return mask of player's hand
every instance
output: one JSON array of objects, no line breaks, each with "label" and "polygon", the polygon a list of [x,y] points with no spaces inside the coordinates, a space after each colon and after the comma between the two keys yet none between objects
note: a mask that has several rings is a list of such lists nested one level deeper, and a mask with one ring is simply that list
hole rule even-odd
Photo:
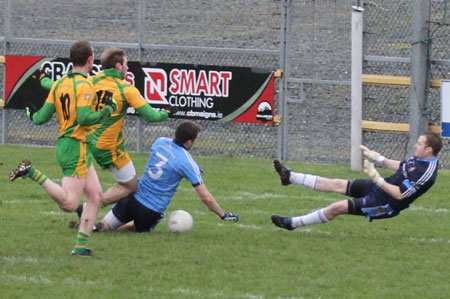
[{"label": "player's hand", "polygon": [[35,70],[32,75],[32,78],[35,79],[41,80],[46,77],[49,77],[49,75],[45,72],[43,68],[39,68]]},{"label": "player's hand", "polygon": [[113,112],[117,110],[117,103],[115,99],[108,95],[103,98],[103,102],[104,102],[106,106],[110,106],[113,110]]},{"label": "player's hand", "polygon": [[239,216],[238,215],[234,213],[226,212],[221,218],[222,220],[238,222],[239,218]]},{"label": "player's hand", "polygon": [[372,181],[380,187],[384,184],[385,180],[383,179],[375,168],[373,162],[369,162],[369,160],[365,159],[364,162],[364,171]]},{"label": "player's hand", "polygon": [[365,156],[370,159],[374,161],[381,162],[383,162],[385,158],[385,157],[378,153],[378,152],[371,150],[365,146],[364,145],[360,145],[360,148],[363,152],[364,156]]},{"label": "player's hand", "polygon": [[166,108],[161,111],[165,112],[170,115],[174,115],[178,110],[179,112],[179,108],[176,106],[170,106]]},{"label": "player's hand", "polygon": [[32,119],[34,112],[31,111],[29,107],[24,108],[26,109],[26,114],[28,118],[28,119],[33,120],[33,117]]}]

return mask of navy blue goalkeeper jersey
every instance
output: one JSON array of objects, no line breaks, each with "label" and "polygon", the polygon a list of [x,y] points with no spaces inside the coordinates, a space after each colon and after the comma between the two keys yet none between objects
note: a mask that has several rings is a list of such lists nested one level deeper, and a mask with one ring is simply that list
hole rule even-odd
[{"label": "navy blue goalkeeper jersey", "polygon": [[190,154],[185,148],[178,144],[172,139],[164,137],[159,137],[153,144],[151,148],[150,158],[143,175],[139,180],[138,185],[138,190],[134,195],[135,199],[151,210],[158,212],[163,213],[169,204],[181,180],[185,178],[190,181],[194,187],[203,183],[199,167]]},{"label": "navy blue goalkeeper jersey", "polygon": [[438,166],[438,157],[430,159],[422,159],[414,157],[410,157],[400,163],[400,167],[395,174],[385,179],[389,183],[399,187],[400,191],[404,198],[401,200],[397,200],[390,196],[389,196],[388,200],[391,207],[399,211],[409,207],[412,202],[427,191],[436,181]]}]

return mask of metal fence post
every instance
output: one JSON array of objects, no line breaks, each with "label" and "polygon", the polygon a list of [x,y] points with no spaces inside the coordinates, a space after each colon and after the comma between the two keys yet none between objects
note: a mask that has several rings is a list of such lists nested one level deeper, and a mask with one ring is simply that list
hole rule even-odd
[{"label": "metal fence post", "polygon": [[[139,4],[138,11],[139,9],[138,34],[138,58],[140,63],[142,63],[143,58],[142,51],[144,42],[143,31],[144,25],[145,11],[145,1],[143,0],[139,0]],[[137,117],[137,134],[136,147],[136,151],[139,152],[141,151],[143,125],[142,121],[140,117]]]},{"label": "metal fence post", "polygon": [[280,67],[283,71],[283,75],[279,83],[279,109],[282,116],[282,122],[278,129],[277,138],[277,159],[287,159],[287,151],[288,147],[287,143],[287,139],[289,120],[288,110],[286,97],[287,87],[287,79],[289,75],[288,63],[289,61],[289,52],[290,14],[291,0],[283,0],[281,7],[281,16],[280,20],[281,24],[280,29],[280,55],[279,61]]},{"label": "metal fence post", "polygon": [[429,71],[429,54],[430,48],[429,31],[430,25],[429,21],[430,15],[430,1],[420,0],[415,0],[414,3],[412,21],[412,36],[411,65],[410,107],[410,131],[408,149],[408,156],[414,155],[414,146],[418,138],[424,131],[428,129],[428,120],[426,116],[426,105],[429,89],[429,81],[428,77]]},{"label": "metal fence post", "polygon": [[[10,19],[11,11],[11,0],[5,0],[4,5],[4,55],[8,54],[9,50],[9,42],[11,34],[11,17]],[[7,113],[5,108],[3,108],[2,111],[2,125],[3,129],[2,140],[2,144],[6,144],[7,140],[8,131],[7,122],[7,117],[6,113]],[[5,88],[3,91],[3,98],[6,102],[6,97]],[[6,74],[3,79],[4,83],[3,86],[7,86],[5,84]]]}]

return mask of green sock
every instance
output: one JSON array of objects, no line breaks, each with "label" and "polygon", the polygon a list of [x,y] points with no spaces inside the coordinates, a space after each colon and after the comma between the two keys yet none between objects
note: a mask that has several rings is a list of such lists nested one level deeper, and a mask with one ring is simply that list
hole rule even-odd
[{"label": "green sock", "polygon": [[86,252],[89,235],[81,232],[79,231],[77,235],[77,237],[75,245],[73,251],[78,254]]},{"label": "green sock", "polygon": [[29,171],[29,177],[33,180],[40,184],[41,185],[46,181],[48,177],[44,174],[40,172],[40,171],[36,169],[32,166],[31,167]]}]

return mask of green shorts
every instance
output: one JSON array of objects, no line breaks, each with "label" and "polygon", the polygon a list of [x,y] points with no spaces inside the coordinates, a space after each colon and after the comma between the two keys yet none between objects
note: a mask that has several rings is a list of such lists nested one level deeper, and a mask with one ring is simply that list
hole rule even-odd
[{"label": "green shorts", "polygon": [[131,159],[123,143],[117,147],[112,150],[106,149],[102,149],[97,147],[95,141],[91,141],[88,146],[89,146],[89,150],[92,154],[96,161],[103,169],[107,169],[112,166],[115,166],[120,169],[129,163]]},{"label": "green shorts", "polygon": [[57,160],[61,167],[63,171],[63,176],[68,177],[72,177],[85,178],[88,170],[92,163],[92,155],[87,150],[87,146],[85,142],[81,142],[73,138],[67,137],[62,138],[58,139],[58,143],[56,151]]}]

